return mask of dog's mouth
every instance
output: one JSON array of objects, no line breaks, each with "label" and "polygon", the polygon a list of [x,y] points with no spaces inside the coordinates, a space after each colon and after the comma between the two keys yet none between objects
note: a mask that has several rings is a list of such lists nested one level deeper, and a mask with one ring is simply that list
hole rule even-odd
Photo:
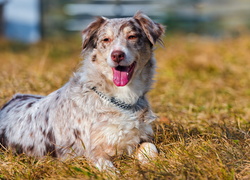
[{"label": "dog's mouth", "polygon": [[131,79],[133,75],[136,64],[136,62],[134,62],[129,66],[118,66],[114,68],[112,68],[113,72],[113,81],[116,86],[124,86],[128,84]]}]

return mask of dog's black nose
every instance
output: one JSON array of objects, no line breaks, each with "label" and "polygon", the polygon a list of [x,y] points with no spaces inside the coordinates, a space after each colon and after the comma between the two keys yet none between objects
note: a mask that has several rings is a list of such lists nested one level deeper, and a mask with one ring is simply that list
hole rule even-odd
[{"label": "dog's black nose", "polygon": [[118,63],[125,59],[125,53],[123,51],[117,50],[115,52],[114,50],[111,54],[111,58],[114,62]]}]

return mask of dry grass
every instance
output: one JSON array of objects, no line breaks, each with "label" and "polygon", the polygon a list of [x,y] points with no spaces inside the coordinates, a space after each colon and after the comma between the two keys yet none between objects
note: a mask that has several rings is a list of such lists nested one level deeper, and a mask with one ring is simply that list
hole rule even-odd
[{"label": "dry grass", "polygon": [[[159,119],[155,124],[155,142],[160,151],[160,156],[156,161],[145,167],[140,166],[135,159],[125,156],[114,161],[121,173],[117,178],[122,179],[250,179],[250,66],[250,36],[246,35],[234,39],[214,40],[193,36],[175,36],[167,37],[165,43],[166,49],[159,48],[155,51],[158,62],[155,88],[150,93],[150,100],[155,111],[159,115]],[[80,61],[80,40],[76,39],[45,42],[31,46],[25,46],[2,41],[0,43],[0,105],[4,104],[14,93],[48,94],[63,85],[78,66]],[[1,150],[0,155],[0,179],[107,179],[112,178],[107,174],[99,172],[94,168],[83,158],[72,159],[63,162],[49,157],[37,159],[23,155],[14,155],[10,152]]]}]

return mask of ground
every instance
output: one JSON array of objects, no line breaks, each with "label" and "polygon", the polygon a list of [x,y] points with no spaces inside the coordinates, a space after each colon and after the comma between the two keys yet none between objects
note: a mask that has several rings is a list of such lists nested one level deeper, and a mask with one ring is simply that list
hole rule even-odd
[{"label": "ground", "polygon": [[[158,46],[155,52],[158,64],[154,87],[148,95],[153,109],[160,118],[154,123],[155,137],[155,143],[160,152],[159,158],[146,166],[142,166],[134,159],[125,155],[123,157],[113,159],[120,172],[116,177],[106,173],[101,173],[86,161],[84,157],[62,161],[49,157],[38,159],[28,157],[24,154],[15,155],[5,150],[0,150],[0,179],[107,179],[111,178],[126,179],[250,179],[250,52],[250,35],[244,35],[234,38],[227,38],[215,39],[190,35],[167,35],[164,40],[165,47]],[[33,45],[26,45],[0,40],[0,106],[10,99],[16,92],[46,95],[60,87],[69,79],[73,72],[80,66],[81,58],[81,41],[78,37],[61,40],[49,40]]]}]

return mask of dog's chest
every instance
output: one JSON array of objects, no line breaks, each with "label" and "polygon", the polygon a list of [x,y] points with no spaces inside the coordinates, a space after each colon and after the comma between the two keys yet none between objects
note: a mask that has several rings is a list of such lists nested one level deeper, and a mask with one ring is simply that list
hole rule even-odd
[{"label": "dog's chest", "polygon": [[119,149],[123,149],[127,147],[128,146],[132,146],[138,144],[140,140],[140,130],[141,122],[139,121],[137,116],[129,114],[115,113],[108,114],[108,112],[105,116],[101,116],[101,118],[97,120],[97,122],[93,125],[91,133],[94,142],[95,142],[104,146],[106,146],[115,147]]}]

